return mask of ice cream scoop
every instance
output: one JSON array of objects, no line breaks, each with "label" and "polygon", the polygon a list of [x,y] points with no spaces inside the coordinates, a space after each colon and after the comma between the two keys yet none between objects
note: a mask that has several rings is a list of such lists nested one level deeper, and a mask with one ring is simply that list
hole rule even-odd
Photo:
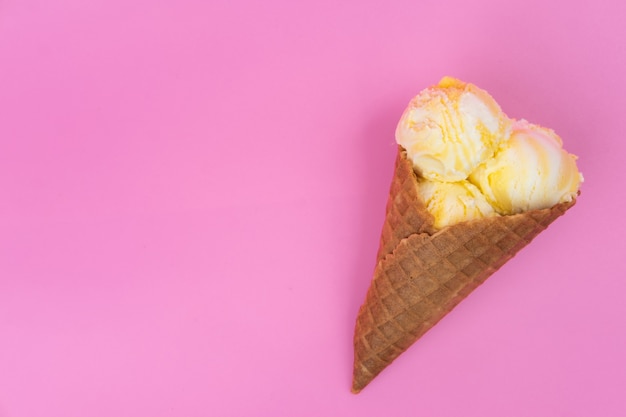
[{"label": "ice cream scoop", "polygon": [[456,181],[465,179],[483,161],[493,155],[502,141],[507,137],[510,122],[493,98],[485,91],[471,84],[449,77],[444,77],[437,85],[422,91],[408,105],[397,126],[396,133],[396,140],[406,151],[420,175],[427,179],[443,181]]},{"label": "ice cream scoop", "polygon": [[552,130],[534,125],[524,120],[514,122],[510,138],[504,142],[494,156],[483,163],[471,174],[470,179],[482,192],[490,204],[501,214],[513,214],[535,209],[549,208],[558,203],[568,202],[575,198],[583,178],[576,165],[576,156],[568,153],[562,148],[562,141]]},{"label": "ice cream scoop", "polygon": [[434,217],[434,227],[441,228],[448,225],[470,220],[496,215],[496,213],[493,208],[487,201],[476,186],[465,180],[456,182],[442,182],[423,179],[419,181],[418,194],[425,204],[427,209]]}]

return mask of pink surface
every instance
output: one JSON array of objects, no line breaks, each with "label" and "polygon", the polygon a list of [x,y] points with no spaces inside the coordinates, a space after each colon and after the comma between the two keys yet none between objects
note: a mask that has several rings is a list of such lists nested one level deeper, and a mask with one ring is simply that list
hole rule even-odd
[{"label": "pink surface", "polygon": [[[0,417],[149,416],[528,416],[626,416],[626,262],[624,175],[626,84],[625,7],[623,1],[346,1],[274,1],[7,0],[0,3]],[[392,132],[409,98],[447,73],[471,81],[491,92],[508,114],[555,128],[587,178],[578,205],[517,256],[357,396],[350,393],[353,323],[371,278],[395,152]]]}]

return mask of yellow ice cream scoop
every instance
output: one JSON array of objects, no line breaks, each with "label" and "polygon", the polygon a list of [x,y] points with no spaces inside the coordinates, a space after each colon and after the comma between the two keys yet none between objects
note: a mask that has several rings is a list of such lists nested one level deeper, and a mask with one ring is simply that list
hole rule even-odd
[{"label": "yellow ice cream scoop", "polygon": [[419,182],[418,194],[425,204],[427,209],[434,216],[434,226],[437,228],[442,228],[448,225],[470,220],[496,215],[495,211],[482,194],[479,189],[468,181],[464,180],[456,182],[444,182],[421,179]]},{"label": "yellow ice cream scoop", "polygon": [[397,126],[396,133],[396,142],[404,148],[419,174],[428,179],[442,181],[457,181],[465,179],[484,160],[492,156],[500,144],[508,135],[510,122],[493,98],[485,91],[471,84],[449,77],[444,77],[437,86],[421,91],[409,104]]},{"label": "yellow ice cream scoop", "polygon": [[562,141],[554,131],[531,124],[523,119],[514,123],[510,138],[503,143],[493,158],[487,160],[471,174],[470,181],[478,186],[490,204],[501,214],[513,214],[535,209],[549,208],[558,203],[571,201],[576,195],[583,178],[576,165],[576,156],[568,153],[562,148]]}]

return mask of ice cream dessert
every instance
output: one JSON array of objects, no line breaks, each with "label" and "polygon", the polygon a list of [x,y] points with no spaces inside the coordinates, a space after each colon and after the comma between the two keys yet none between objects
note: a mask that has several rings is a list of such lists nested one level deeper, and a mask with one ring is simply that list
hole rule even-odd
[{"label": "ice cream dessert", "polygon": [[456,181],[464,179],[484,160],[493,155],[498,146],[508,136],[510,122],[493,98],[486,92],[471,84],[467,84],[450,77],[445,77],[437,86],[424,90],[412,100],[402,116],[396,130],[396,141],[403,147],[422,177],[433,180]]},{"label": "ice cream dessert", "polygon": [[435,218],[434,226],[439,228],[462,221],[499,214],[507,215],[534,209],[548,208],[560,202],[569,202],[576,196],[582,177],[576,166],[576,157],[563,150],[561,140],[554,131],[534,125],[524,120],[516,121],[508,118],[489,94],[475,86],[450,77],[446,77],[437,85],[424,90],[411,101],[401,118],[396,129],[396,141],[405,150],[420,180],[420,195]]},{"label": "ice cream dessert", "polygon": [[582,178],[576,166],[576,158],[563,149],[561,140],[552,130],[508,118],[489,94],[473,85],[446,76],[440,83],[421,92],[410,102],[396,129],[398,150],[374,274],[365,301],[359,311],[355,326],[353,392],[359,392],[475,289],[555,220],[575,204]]},{"label": "ice cream dessert", "polygon": [[535,209],[547,208],[561,202],[568,202],[575,198],[583,178],[576,167],[576,157],[566,152],[562,147],[562,141],[554,131],[531,124],[523,119],[514,123],[511,135],[500,147],[494,156],[484,161],[470,176],[470,181],[477,185],[495,210],[501,214],[513,214]]},{"label": "ice cream dessert", "polygon": [[418,195],[423,201],[427,209],[434,216],[434,225],[437,229],[448,225],[483,217],[497,215],[493,208],[478,188],[473,184],[466,180],[451,182],[444,182],[423,179],[419,181]]}]

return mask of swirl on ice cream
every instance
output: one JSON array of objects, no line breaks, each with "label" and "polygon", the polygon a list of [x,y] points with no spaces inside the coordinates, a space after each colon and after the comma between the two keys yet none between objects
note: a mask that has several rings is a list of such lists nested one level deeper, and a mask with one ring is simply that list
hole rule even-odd
[{"label": "swirl on ice cream", "polygon": [[396,136],[398,144],[405,148],[415,167],[424,178],[442,181],[457,181],[465,179],[485,159],[492,156],[502,140],[506,138],[509,127],[509,121],[493,98],[485,91],[472,84],[466,83],[450,77],[446,77],[436,86],[422,91],[410,102],[397,127]]},{"label": "swirl on ice cream", "polygon": [[478,186],[489,202],[499,214],[513,214],[535,209],[547,208],[559,203],[573,201],[583,179],[576,166],[576,157],[566,152],[562,147],[562,141],[554,131],[520,120],[514,124],[511,136],[502,145],[493,158],[488,159],[471,174],[470,180]]},{"label": "swirl on ice cream", "polygon": [[425,204],[427,209],[434,217],[434,227],[440,228],[446,225],[483,217],[495,215],[494,209],[487,201],[478,188],[470,182],[465,180],[456,182],[445,182],[422,179],[419,183],[418,194]]},{"label": "swirl on ice cream", "polygon": [[406,151],[420,179],[420,195],[434,219],[435,227],[442,228],[449,225],[482,217],[515,214],[530,210],[548,208],[558,203],[573,201],[584,178],[576,166],[576,157],[563,149],[561,139],[552,130],[535,125],[523,120],[516,121],[507,117],[489,94],[474,85],[446,76],[438,84],[419,93],[409,104],[397,125],[396,140]]}]

